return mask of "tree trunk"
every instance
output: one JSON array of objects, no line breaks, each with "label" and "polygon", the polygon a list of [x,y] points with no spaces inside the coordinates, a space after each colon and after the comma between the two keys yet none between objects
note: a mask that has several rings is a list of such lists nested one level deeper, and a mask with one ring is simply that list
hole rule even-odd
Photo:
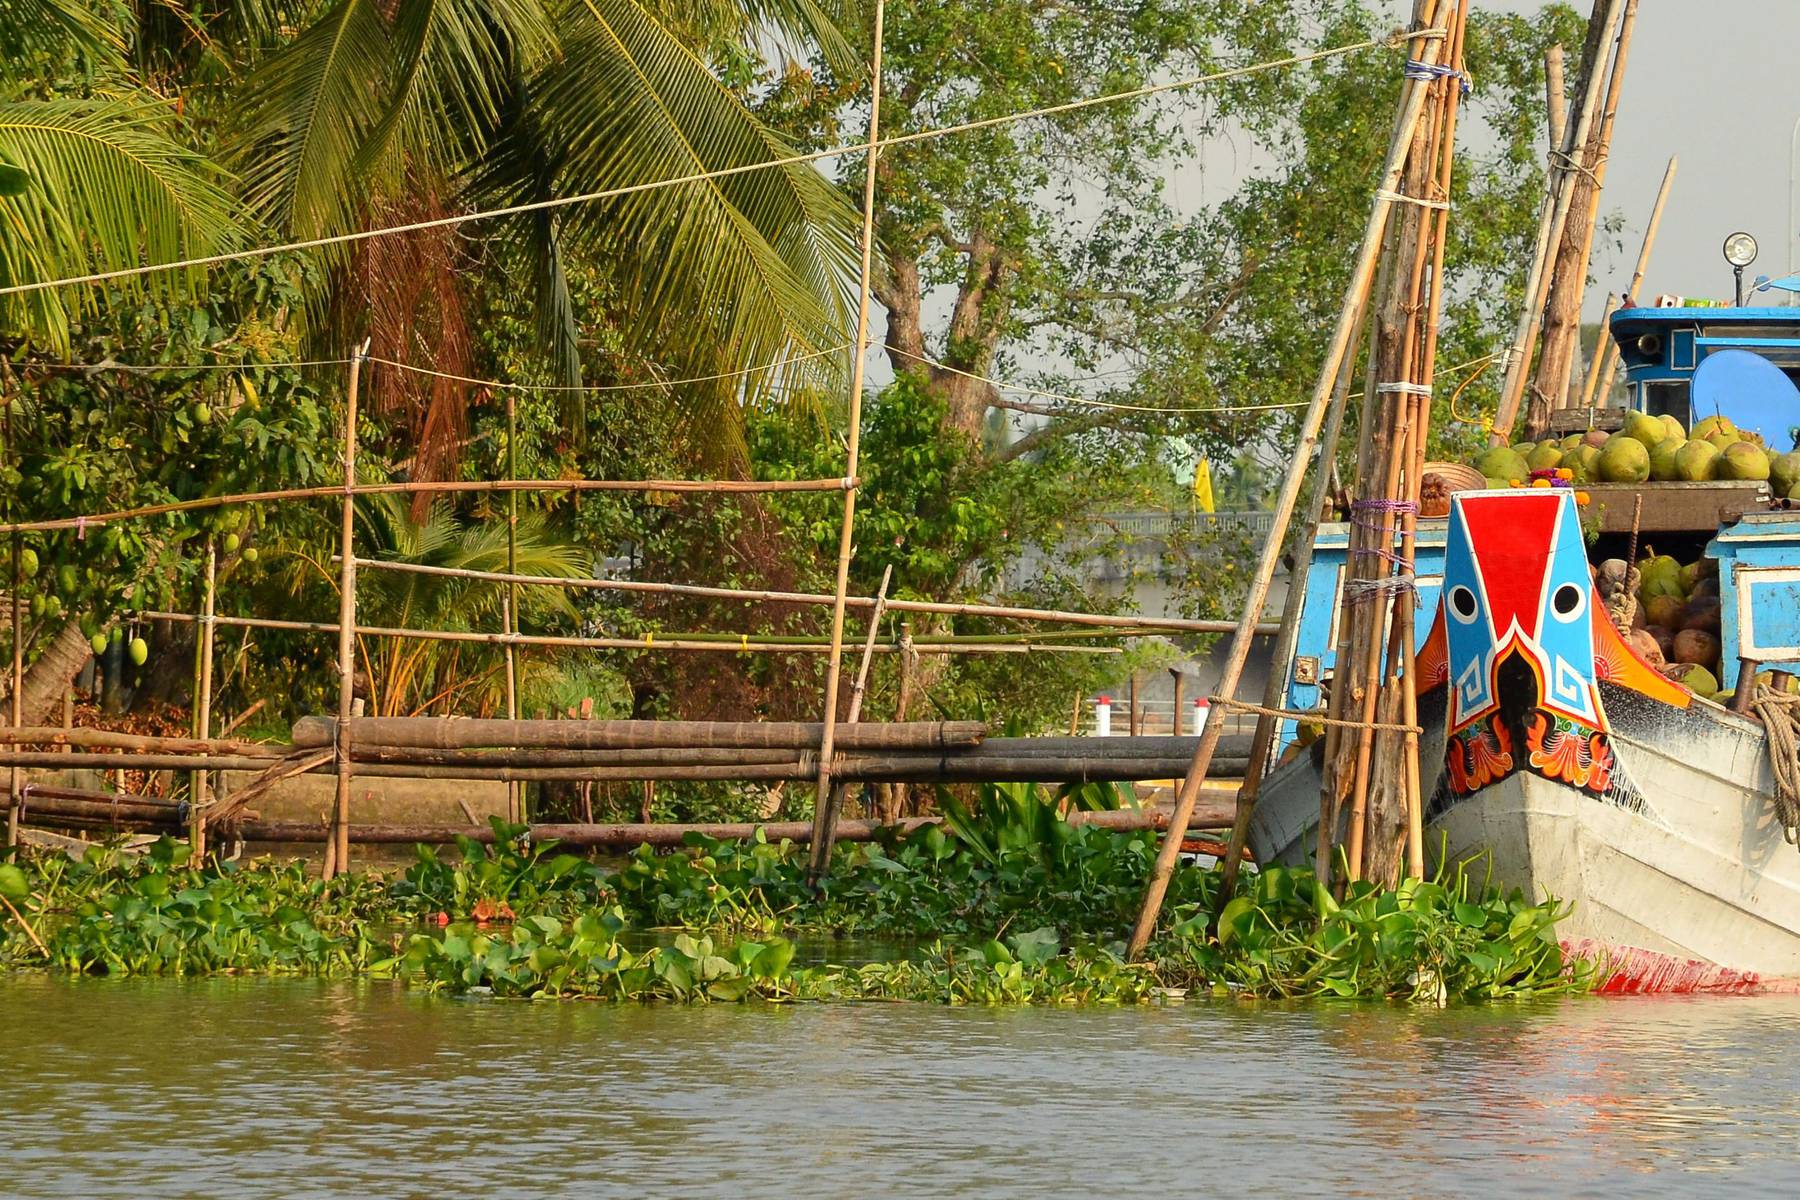
[{"label": "tree trunk", "polygon": [[[92,656],[91,644],[77,623],[71,622],[62,628],[47,648],[25,672],[21,700],[22,723],[31,727],[46,724],[53,712],[58,712],[64,696],[81,670]],[[10,696],[10,678],[7,678],[4,695]]]}]

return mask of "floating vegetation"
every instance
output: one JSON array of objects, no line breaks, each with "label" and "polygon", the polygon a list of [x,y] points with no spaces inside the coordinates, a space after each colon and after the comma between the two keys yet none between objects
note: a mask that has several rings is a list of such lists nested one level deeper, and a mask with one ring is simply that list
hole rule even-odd
[{"label": "floating vegetation", "polygon": [[[1035,787],[986,788],[975,813],[952,807],[947,822],[886,843],[839,847],[827,885],[816,893],[807,886],[805,853],[790,843],[720,843],[697,837],[675,853],[643,849],[610,866],[525,840],[523,828],[496,823],[497,844],[462,843],[455,858],[424,846],[401,878],[369,874],[322,884],[296,863],[189,863],[186,845],[164,839],[139,857],[96,846],[80,862],[52,854],[0,866],[0,964],[104,975],[270,974],[391,978],[428,989],[509,997],[720,1002],[867,999],[986,1004],[1132,1004],[1180,994],[1389,998],[1438,1003],[1590,988],[1592,966],[1566,960],[1553,933],[1560,910],[1501,893],[1463,868],[1387,891],[1355,883],[1339,901],[1307,871],[1273,867],[1250,875],[1209,931],[1218,872],[1195,866],[1178,872],[1171,893],[1172,922],[1141,963],[1125,961],[1123,940],[1156,850],[1152,834],[1069,826]],[[908,952],[862,965],[796,963],[792,936],[818,934],[906,938]]]}]

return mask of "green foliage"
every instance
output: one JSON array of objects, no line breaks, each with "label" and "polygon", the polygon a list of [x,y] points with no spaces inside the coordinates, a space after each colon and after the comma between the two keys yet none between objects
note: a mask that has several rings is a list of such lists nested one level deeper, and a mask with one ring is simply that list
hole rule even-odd
[{"label": "green foliage", "polygon": [[[1130,1003],[1200,989],[1253,996],[1386,997],[1439,1004],[1592,987],[1593,965],[1565,960],[1552,932],[1561,910],[1496,892],[1460,868],[1433,882],[1409,881],[1391,893],[1356,884],[1339,904],[1306,871],[1272,868],[1248,876],[1211,938],[1206,929],[1218,872],[1190,867],[1176,873],[1169,896],[1177,918],[1142,963],[1126,963],[1117,937],[1130,926],[1155,850],[1151,836],[1068,826],[1033,788],[986,796],[991,824],[960,819],[884,845],[842,846],[822,894],[805,885],[805,858],[789,843],[724,844],[696,837],[675,854],[639,849],[614,871],[525,839],[523,827],[495,823],[493,845],[462,841],[454,864],[424,846],[403,880],[345,879],[326,885],[307,878],[298,864],[189,866],[184,846],[165,840],[136,862],[96,847],[80,864],[50,856],[0,868],[0,892],[42,931],[53,968],[102,974],[370,974],[457,992],[480,990],[499,996],[585,996],[619,1000],[910,999],[941,1003]],[[794,935],[821,932],[921,939],[909,950],[859,965],[795,964]],[[43,963],[21,922],[0,915],[0,963]],[[645,944],[643,930],[677,931]]]}]

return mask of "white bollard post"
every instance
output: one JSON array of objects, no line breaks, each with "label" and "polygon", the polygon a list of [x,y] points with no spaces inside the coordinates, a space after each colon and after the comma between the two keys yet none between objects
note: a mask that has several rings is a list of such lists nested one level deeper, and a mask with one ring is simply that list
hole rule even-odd
[{"label": "white bollard post", "polygon": [[1194,700],[1192,735],[1197,737],[1203,734],[1210,712],[1209,702],[1204,696]]},{"label": "white bollard post", "polygon": [[1109,696],[1101,695],[1095,700],[1095,737],[1111,737],[1111,716],[1112,704]]}]

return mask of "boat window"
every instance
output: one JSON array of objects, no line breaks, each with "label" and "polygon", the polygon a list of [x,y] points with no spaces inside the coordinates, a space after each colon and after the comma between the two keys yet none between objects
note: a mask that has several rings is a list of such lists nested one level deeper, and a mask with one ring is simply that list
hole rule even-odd
[{"label": "boat window", "polygon": [[1690,424],[1690,392],[1688,380],[1650,382],[1643,384],[1644,411],[1653,416],[1672,415],[1686,427]]}]

